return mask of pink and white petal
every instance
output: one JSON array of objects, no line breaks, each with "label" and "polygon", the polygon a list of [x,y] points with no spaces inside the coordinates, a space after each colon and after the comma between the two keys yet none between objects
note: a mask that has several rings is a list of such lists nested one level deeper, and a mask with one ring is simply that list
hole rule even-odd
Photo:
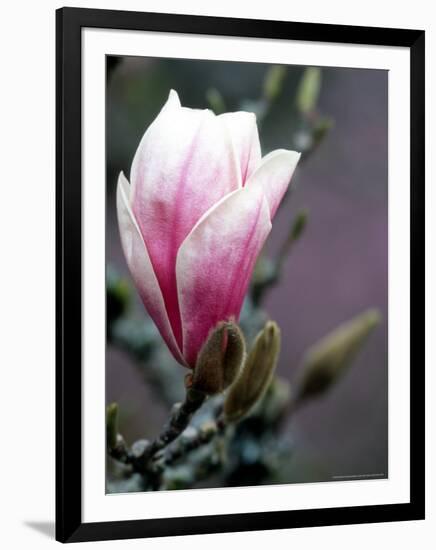
[{"label": "pink and white petal", "polygon": [[168,113],[177,109],[181,108],[180,98],[175,90],[171,89],[167,100],[159,113],[152,123],[147,129],[141,139],[132,161],[130,173],[131,191],[132,198],[134,194],[134,190],[141,168],[141,162],[143,154],[143,149],[149,139],[148,133],[152,130],[154,125],[158,123],[160,116],[164,113]]},{"label": "pink and white petal", "polygon": [[238,319],[242,305],[257,257],[262,248],[271,228],[268,205],[261,189],[245,187],[226,197],[209,212],[196,226],[183,243],[178,254],[176,271],[183,332],[183,347],[182,352],[188,364],[193,368],[198,353],[210,330],[220,321],[232,318]]},{"label": "pink and white petal", "polygon": [[244,185],[246,181],[259,164],[261,160],[261,150],[255,113],[242,112],[226,113],[219,116],[229,129],[231,136],[239,162],[241,170],[242,184]]},{"label": "pink and white petal", "polygon": [[167,101],[162,108],[162,110],[165,110],[173,108],[181,108],[181,105],[179,97],[177,92],[173,89],[171,89],[169,93],[169,95]]},{"label": "pink and white petal", "polygon": [[248,187],[258,187],[263,190],[267,199],[270,209],[270,215],[272,220],[288,187],[297,164],[301,155],[300,153],[294,151],[282,150],[275,150],[264,157],[259,166],[253,173],[245,185]]},{"label": "pink and white petal", "polygon": [[117,212],[122,246],[127,263],[141,298],[149,314],[155,323],[176,360],[181,364],[185,363],[175,339],[170,325],[161,291],[152,267],[148,253],[135,219],[129,206],[130,184],[121,171],[118,179],[117,192]]},{"label": "pink and white petal", "polygon": [[150,256],[151,262],[162,292],[169,320],[176,340],[181,348],[182,342],[182,333],[177,293],[175,269],[176,258],[179,247],[201,216],[223,197],[241,186],[241,180],[231,139],[225,126],[211,111],[190,109],[178,106],[174,96],[170,105],[165,107],[150,127],[140,145],[132,167],[132,188],[131,206]]}]

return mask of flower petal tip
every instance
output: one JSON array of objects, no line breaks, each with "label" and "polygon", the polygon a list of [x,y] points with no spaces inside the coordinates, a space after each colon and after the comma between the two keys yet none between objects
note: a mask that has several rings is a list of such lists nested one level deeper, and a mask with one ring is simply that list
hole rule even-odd
[{"label": "flower petal tip", "polygon": [[174,106],[181,107],[181,104],[178,93],[173,89],[171,89],[169,93],[168,100],[168,102],[171,102],[171,105]]},{"label": "flower petal tip", "polygon": [[131,188],[130,183],[126,177],[123,171],[122,170],[119,174],[117,184],[117,191],[119,191],[123,193],[125,199],[129,204],[130,202],[130,196]]}]

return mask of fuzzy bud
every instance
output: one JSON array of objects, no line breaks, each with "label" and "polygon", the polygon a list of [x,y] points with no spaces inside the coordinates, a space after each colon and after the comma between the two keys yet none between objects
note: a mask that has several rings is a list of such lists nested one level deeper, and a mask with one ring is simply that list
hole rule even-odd
[{"label": "fuzzy bud", "polygon": [[298,399],[300,400],[315,396],[324,392],[343,374],[364,344],[367,338],[380,321],[380,315],[377,310],[371,309],[341,325],[308,350],[303,360],[302,370],[298,387]]},{"label": "fuzzy bud", "polygon": [[266,74],[263,86],[264,90],[264,96],[270,101],[274,101],[279,95],[281,91],[283,86],[283,82],[286,75],[286,66],[282,65],[275,65],[270,68]]},{"label": "fuzzy bud", "polygon": [[309,67],[304,72],[298,87],[296,99],[297,107],[300,113],[307,114],[315,110],[321,87],[321,72],[319,68],[315,67]]},{"label": "fuzzy bud", "polygon": [[192,388],[208,395],[214,395],[222,392],[234,382],[240,372],[243,362],[245,354],[245,339],[240,329],[236,324],[229,322],[222,322],[210,333],[198,356],[195,368],[190,383]]},{"label": "fuzzy bud", "polygon": [[280,330],[278,326],[275,322],[268,321],[265,326],[257,335],[252,349],[247,358],[242,373],[236,382],[231,388],[224,404],[224,414],[227,421],[237,421],[249,412],[264,394],[270,383],[276,366],[280,350]]}]

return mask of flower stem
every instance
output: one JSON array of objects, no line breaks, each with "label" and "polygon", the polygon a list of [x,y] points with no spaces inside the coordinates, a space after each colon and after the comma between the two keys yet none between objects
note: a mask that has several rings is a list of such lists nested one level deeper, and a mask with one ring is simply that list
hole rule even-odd
[{"label": "flower stem", "polygon": [[147,468],[148,464],[155,455],[173,441],[185,430],[194,414],[201,406],[205,400],[205,394],[191,388],[187,389],[185,399],[183,403],[174,405],[171,415],[163,430],[160,434],[150,445],[145,448],[143,453],[134,459],[134,466],[136,470],[144,472]]},{"label": "flower stem", "polygon": [[135,443],[131,450],[127,448],[121,435],[117,434],[117,442],[115,446],[109,446],[109,452],[110,456],[118,461],[132,466],[133,470],[142,474],[149,472],[155,472],[156,468],[154,466],[149,469],[150,463],[157,453],[166,447],[180,435],[188,425],[193,415],[201,406],[206,398],[205,394],[189,387],[186,392],[185,400],[181,403],[175,404],[170,417],[159,436],[152,443],[144,444],[140,453],[134,452]]},{"label": "flower stem", "polygon": [[202,446],[208,444],[216,437],[224,433],[226,426],[223,416],[216,420],[216,421],[205,424],[194,438],[183,441],[182,440],[175,446],[169,449],[162,457],[159,462],[163,467],[170,466],[191,452],[196,450]]}]

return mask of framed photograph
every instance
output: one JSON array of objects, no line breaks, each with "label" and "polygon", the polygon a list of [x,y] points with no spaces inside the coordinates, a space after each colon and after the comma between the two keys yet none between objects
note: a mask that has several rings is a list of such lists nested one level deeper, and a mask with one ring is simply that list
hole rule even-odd
[{"label": "framed photograph", "polygon": [[66,542],[424,519],[424,31],[68,8],[57,10],[57,406],[56,539]]}]

